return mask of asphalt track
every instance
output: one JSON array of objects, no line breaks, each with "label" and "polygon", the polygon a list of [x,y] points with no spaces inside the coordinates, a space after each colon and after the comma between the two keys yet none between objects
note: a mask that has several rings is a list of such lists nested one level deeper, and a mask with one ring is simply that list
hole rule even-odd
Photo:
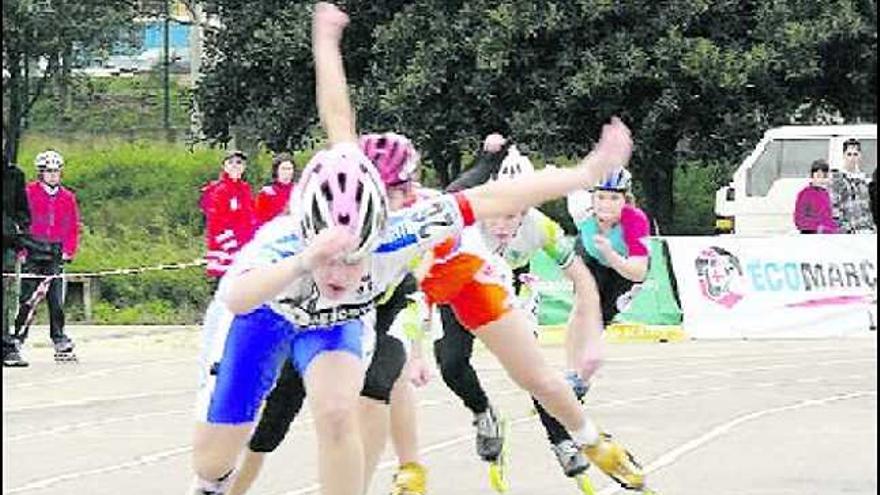
[{"label": "asphalt track", "polygon": [[[663,495],[877,494],[877,334],[871,333],[859,338],[825,340],[692,342],[665,344],[615,344],[607,346],[607,361],[588,397],[588,409],[601,427],[615,434],[637,454],[650,474],[650,483]],[[189,445],[199,330],[185,327],[141,327],[119,328],[82,327],[71,330],[79,344],[80,364],[56,365],[45,342],[28,350],[31,368],[3,370],[3,494],[50,495],[183,495],[189,480]],[[469,414],[437,378],[420,393],[420,432],[424,459],[430,468],[430,493],[464,495],[491,494],[485,466],[476,460]],[[511,495],[578,494],[574,484],[562,476],[525,395],[513,386],[491,356],[479,351],[474,360],[493,400],[513,422]],[[253,495],[302,495],[318,493],[314,436],[308,414],[303,415],[282,447],[268,461]],[[387,456],[376,476],[371,494],[387,493],[394,464]],[[591,469],[598,494],[621,493],[606,477]],[[546,351],[555,364],[561,362],[560,348],[547,346]],[[45,329],[32,330],[34,342],[47,338]]]}]

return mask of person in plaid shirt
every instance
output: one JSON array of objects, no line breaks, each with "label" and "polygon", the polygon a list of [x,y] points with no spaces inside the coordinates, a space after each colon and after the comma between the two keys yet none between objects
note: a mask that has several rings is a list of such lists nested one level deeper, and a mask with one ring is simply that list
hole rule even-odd
[{"label": "person in plaid shirt", "polygon": [[869,190],[867,176],[860,170],[861,160],[861,143],[855,139],[849,139],[843,144],[844,160],[843,169],[836,169],[832,171],[831,181],[832,215],[839,226],[841,233],[851,234],[876,232],[876,227],[871,211]]}]

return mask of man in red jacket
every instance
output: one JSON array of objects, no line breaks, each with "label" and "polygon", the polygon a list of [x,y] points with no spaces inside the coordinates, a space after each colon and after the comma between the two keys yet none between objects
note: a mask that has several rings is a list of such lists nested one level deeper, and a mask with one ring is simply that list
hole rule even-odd
[{"label": "man in red jacket", "polygon": [[[220,280],[232,262],[235,255],[253,236],[257,226],[250,186],[242,178],[247,162],[247,155],[239,150],[231,150],[224,159],[221,176],[204,187],[200,204],[206,220],[206,248],[207,274],[212,280],[212,293],[215,293]],[[203,333],[208,340],[219,329],[224,313],[224,306],[215,298],[210,302],[203,319]]]},{"label": "man in red jacket", "polygon": [[[75,194],[61,185],[61,175],[64,164],[63,157],[53,149],[38,154],[34,162],[37,169],[37,180],[27,185],[26,192],[31,213],[31,221],[29,232],[32,242],[28,248],[27,258],[23,272],[42,275],[59,275],[63,273],[63,262],[72,262],[78,247],[80,217]],[[56,360],[73,359],[73,343],[64,332],[65,319],[63,309],[63,279],[51,278],[46,295],[49,309],[50,325],[50,336],[55,348]],[[19,310],[15,323],[15,333],[20,342],[24,342],[28,334],[27,320],[34,303],[31,297],[44,279],[23,278]]]},{"label": "man in red jacket", "polygon": [[250,186],[242,177],[247,164],[247,155],[239,150],[232,150],[225,156],[221,177],[204,187],[201,202],[201,206],[206,218],[206,247],[207,275],[218,280],[230,265],[235,254],[253,237],[257,224],[253,206],[253,199]]}]

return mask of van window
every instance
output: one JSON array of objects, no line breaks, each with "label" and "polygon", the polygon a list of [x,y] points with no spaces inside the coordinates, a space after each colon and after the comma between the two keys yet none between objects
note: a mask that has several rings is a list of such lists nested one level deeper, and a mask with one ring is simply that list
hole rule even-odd
[{"label": "van window", "polygon": [[870,176],[873,173],[877,166],[877,139],[860,139],[862,154],[862,171]]},{"label": "van window", "polygon": [[749,170],[746,191],[747,196],[758,197],[766,196],[774,182],[780,178],[808,178],[811,163],[815,160],[821,158],[827,159],[829,151],[829,139],[787,139],[770,141],[765,147],[764,151]]}]

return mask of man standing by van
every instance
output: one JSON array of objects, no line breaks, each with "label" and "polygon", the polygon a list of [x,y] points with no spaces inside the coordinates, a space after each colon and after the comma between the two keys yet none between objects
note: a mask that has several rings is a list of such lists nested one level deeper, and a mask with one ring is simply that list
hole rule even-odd
[{"label": "man standing by van", "polygon": [[874,233],[876,229],[870,207],[870,196],[867,178],[860,168],[861,162],[861,143],[855,139],[849,139],[843,143],[844,160],[842,169],[836,169],[832,172],[830,188],[834,219],[840,227],[840,232],[845,234]]}]

